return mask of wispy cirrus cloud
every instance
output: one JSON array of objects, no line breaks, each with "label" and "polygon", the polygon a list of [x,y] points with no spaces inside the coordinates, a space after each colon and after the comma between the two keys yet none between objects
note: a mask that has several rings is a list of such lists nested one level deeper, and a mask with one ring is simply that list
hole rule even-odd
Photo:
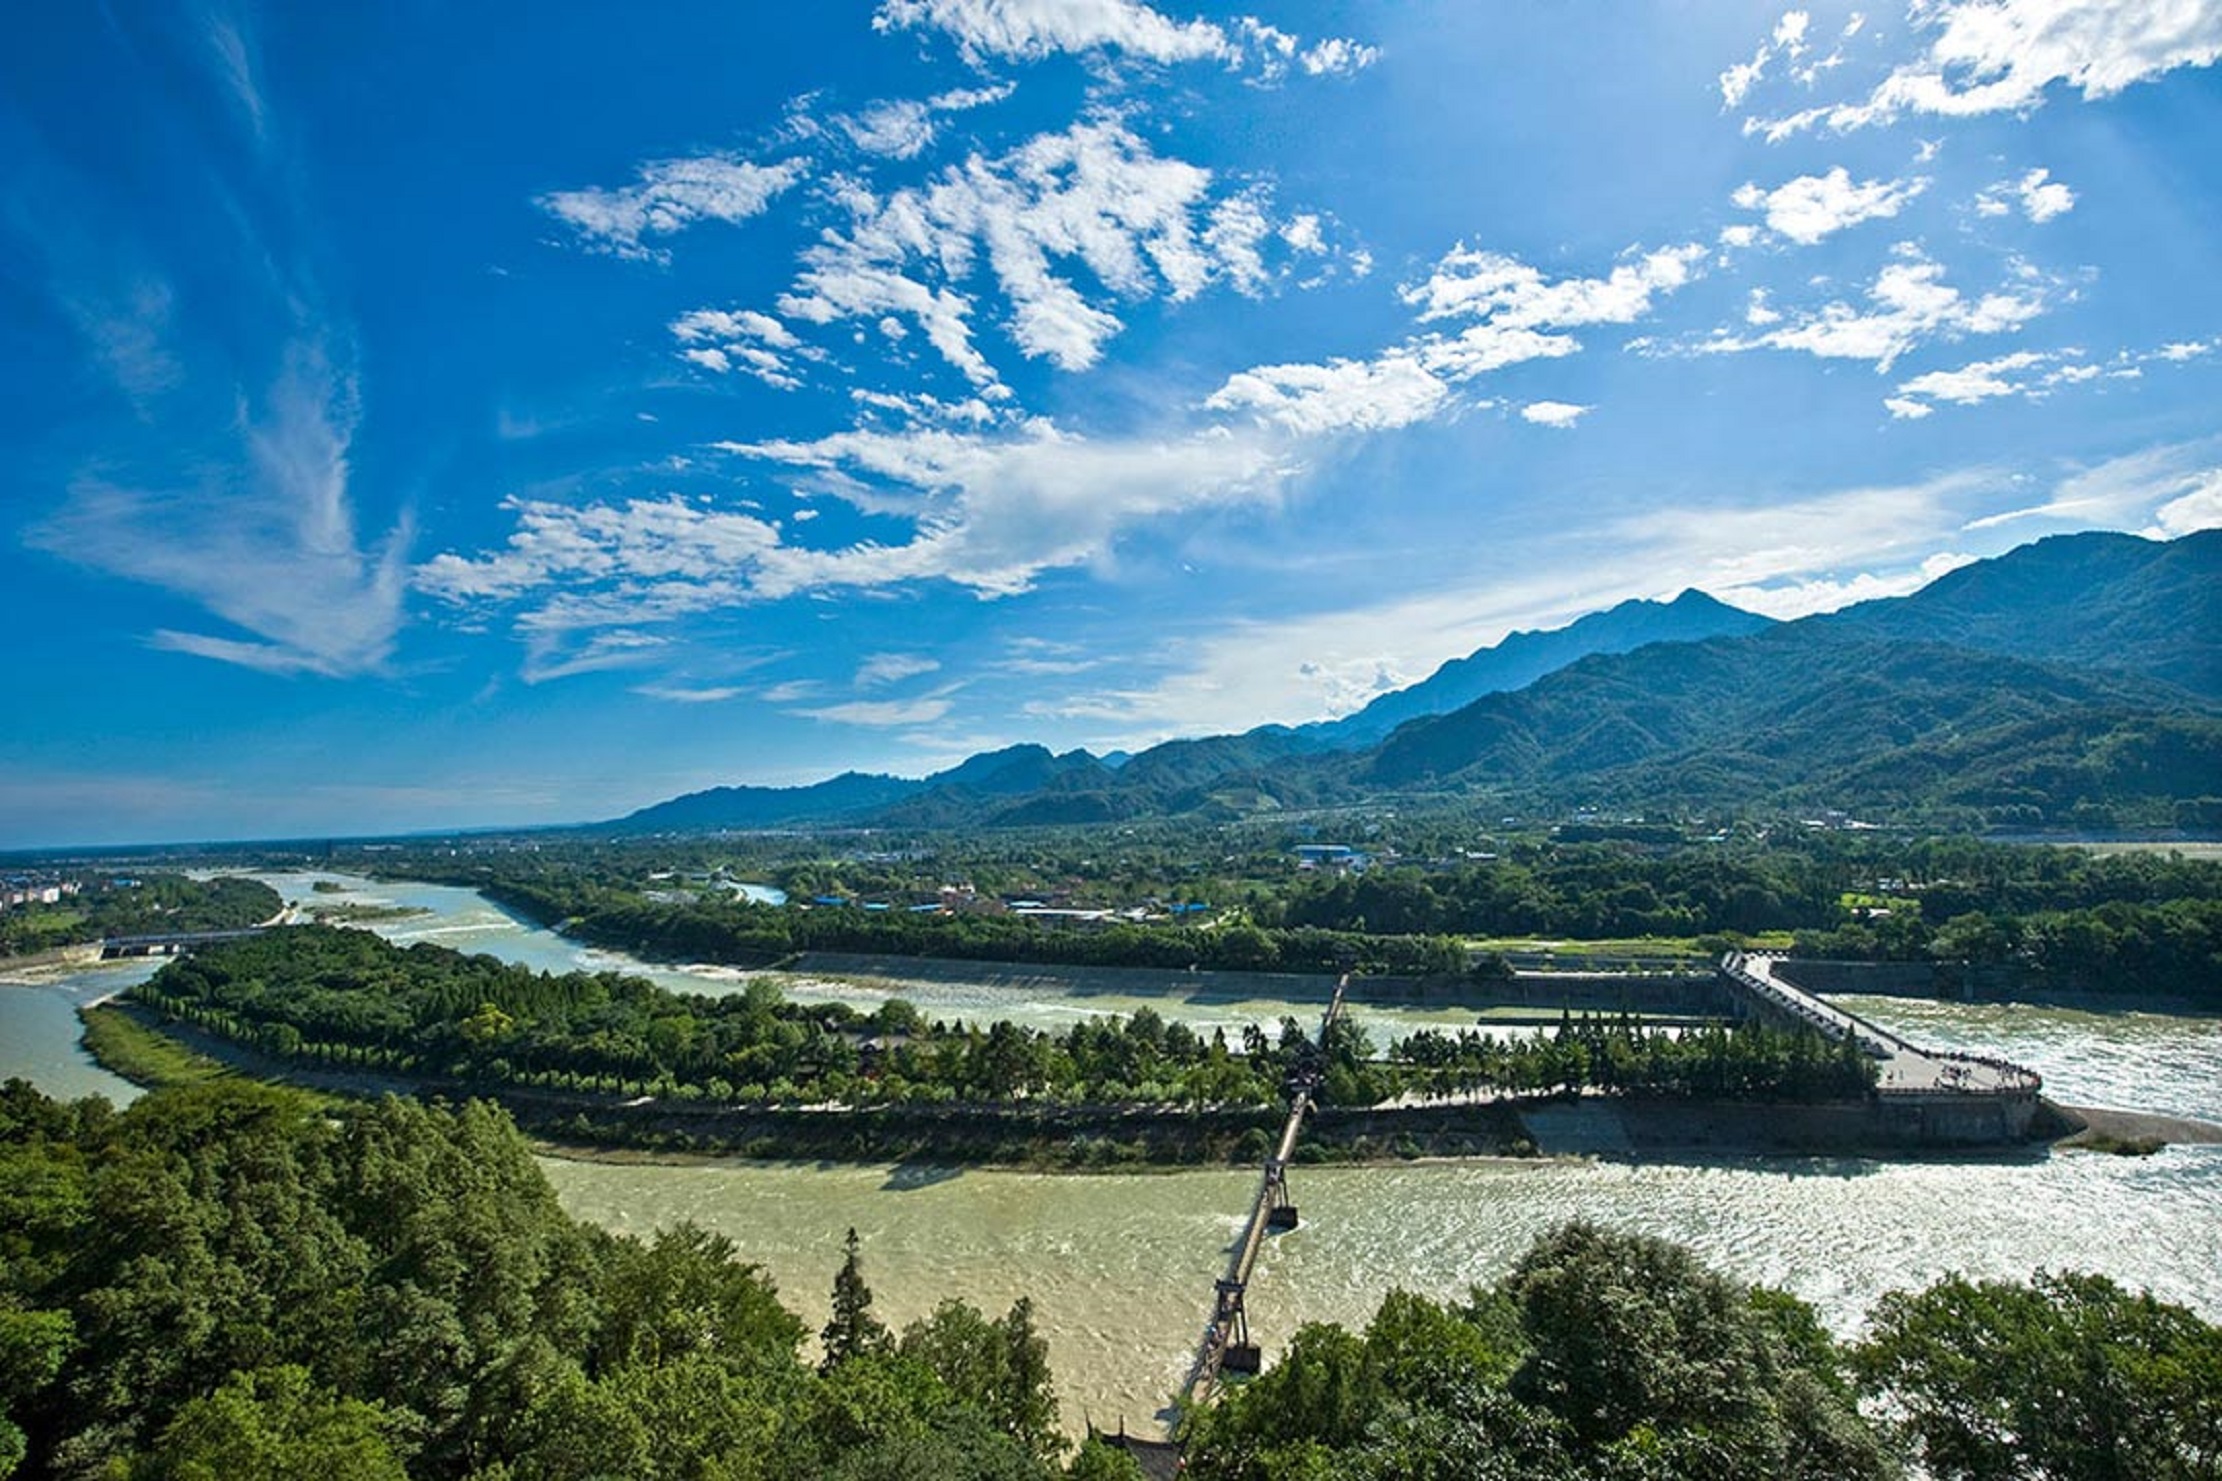
[{"label": "wispy cirrus cloud", "polygon": [[893,728],[934,723],[947,716],[953,705],[947,698],[931,697],[911,700],[855,701],[815,708],[802,708],[795,713],[817,720],[875,728]]},{"label": "wispy cirrus cloud", "polygon": [[[1267,440],[1210,432],[1166,440],[1085,438],[1035,421],[1010,432],[853,431],[815,440],[723,444],[726,454],[767,464],[879,517],[908,525],[909,538],[828,546],[803,545],[772,521],[675,495],[575,506],[535,498],[509,500],[516,527],[502,547],[475,556],[446,551],[414,569],[416,588],[461,610],[513,609],[541,677],[636,661],[645,643],[580,651],[569,634],[601,631],[634,633],[712,611],[837,589],[872,590],[943,581],[992,599],[1026,592],[1045,571],[1107,561],[1122,532],[1177,514],[1274,503],[1299,465]],[[859,687],[927,672],[917,657],[889,656],[859,669]]]},{"label": "wispy cirrus cloud", "polygon": [[2027,482],[2009,468],[1982,466],[1903,484],[1854,485],[1757,503],[1690,505],[1619,516],[1573,534],[1560,530],[1495,547],[1468,581],[1384,598],[1369,597],[1274,620],[1229,622],[1125,664],[1122,679],[1099,678],[1083,693],[1044,697],[1027,706],[1037,720],[1079,721],[1099,728],[1097,744],[1146,745],[1181,734],[1240,730],[1264,721],[1297,724],[1349,713],[1386,688],[1399,687],[1518,628],[1549,628],[1632,597],[1663,599],[1694,585],[1740,607],[1782,617],[1826,611],[1875,596],[1903,594],[1971,558],[1963,552],[1967,516],[2027,490]]},{"label": "wispy cirrus cloud", "polygon": [[349,487],[348,453],[360,412],[352,375],[333,368],[318,339],[296,340],[278,377],[264,393],[237,404],[230,455],[203,457],[191,473],[165,468],[180,481],[132,478],[92,466],[79,476],[61,508],[28,528],[26,542],[64,558],[187,596],[246,633],[245,637],[162,629],[151,636],[155,646],[276,673],[355,674],[385,667],[401,622],[411,528],[405,520],[367,549],[359,542]]},{"label": "wispy cirrus cloud", "polygon": [[183,144],[163,162],[189,182],[190,202],[221,202],[184,222],[203,259],[177,247],[180,222],[136,193],[75,169],[34,140],[12,133],[14,185],[0,212],[9,245],[42,270],[44,288],[102,380],[119,392],[132,412],[89,449],[58,438],[54,461],[67,468],[57,501],[22,526],[23,543],[60,559],[183,597],[219,625],[210,631],[175,615],[146,635],[149,646],[276,674],[343,676],[384,670],[402,624],[412,526],[405,513],[380,532],[362,530],[351,458],[362,416],[352,327],[318,285],[321,243],[299,204],[289,134],[260,86],[260,43],[245,18],[218,11],[176,35],[179,82],[218,99],[212,116],[235,125],[231,133]]},{"label": "wispy cirrus cloud", "polygon": [[764,213],[774,198],[801,180],[806,167],[796,159],[763,164],[725,153],[650,161],[639,166],[635,183],[615,188],[592,187],[548,192],[537,199],[539,207],[569,227],[587,248],[627,258],[652,259],[665,255],[650,239],[675,234],[702,220],[737,225]]},{"label": "wispy cirrus cloud", "polygon": [[910,653],[882,653],[869,656],[859,667],[853,683],[859,688],[879,687],[938,671],[942,666],[940,660],[922,654]]},{"label": "wispy cirrus cloud", "polygon": [[2204,526],[2186,521],[2210,502],[2222,480],[2222,440],[2208,438],[2190,442],[2159,445],[2082,468],[2059,481],[2045,501],[1992,512],[1966,522],[1964,531],[1977,532],[2033,520],[2058,522],[2085,528],[2148,524],[2144,532],[2151,538],[2169,538]]},{"label": "wispy cirrus cloud", "polygon": [[687,705],[721,703],[745,696],[750,692],[745,686],[722,685],[708,686],[695,686],[667,683],[651,683],[635,686],[632,692],[650,698]]}]

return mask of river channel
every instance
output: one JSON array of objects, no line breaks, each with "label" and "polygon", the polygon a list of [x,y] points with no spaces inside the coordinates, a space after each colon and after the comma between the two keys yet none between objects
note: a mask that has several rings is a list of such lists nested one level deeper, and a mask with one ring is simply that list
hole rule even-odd
[{"label": "river channel", "polygon": [[[1738,1277],[1781,1285],[1815,1304],[1838,1333],[1854,1333],[1875,1297],[1949,1273],[2022,1278],[2037,1268],[2094,1270],[2222,1319],[2222,1147],[2172,1147],[2146,1159],[2072,1153],[1907,1161],[1764,1158],[1667,1161],[1464,1162],[1296,1171],[1291,1181],[1303,1226],[1270,1242],[1250,1291],[1253,1332],[1271,1355],[1304,1320],[1362,1323],[1393,1286],[1449,1298],[1499,1276],[1539,1232],[1576,1216],[1679,1240]],[[642,1233],[686,1218],[730,1235],[813,1327],[822,1322],[845,1230],[858,1229],[879,1313],[898,1326],[954,1296],[993,1312],[1028,1294],[1051,1345],[1067,1425],[1146,1425],[1178,1382],[1256,1174],[1228,1171],[1086,1176],[793,1164],[632,1166],[547,1159],[545,1169],[571,1212],[616,1229]],[[2222,1019],[1862,998],[1850,1005],[1920,1043],[2002,1054],[2039,1069],[2056,1099],[2222,1121]],[[519,921],[467,890],[290,873],[263,877],[291,901],[416,906],[426,913],[375,927],[396,941],[430,940],[551,970],[611,968],[641,972],[677,990],[728,993],[746,979],[731,970],[661,967],[582,947]],[[47,976],[39,986],[0,988],[0,1076],[23,1074],[54,1094],[130,1097],[131,1088],[92,1066],[76,1043],[75,1006],[118,991],[151,969],[136,963]],[[964,984],[905,984],[901,991],[931,1017],[1008,1017],[1049,1028],[1095,1011],[1130,1012],[1141,1000]],[[1152,1005],[1201,1030],[1317,1013],[1309,1000],[1176,997]],[[1368,1011],[1376,1039],[1421,1023],[1471,1022],[1457,1011]],[[796,993],[873,1006],[888,990],[865,983],[818,983]],[[347,888],[314,895],[318,878]]]}]

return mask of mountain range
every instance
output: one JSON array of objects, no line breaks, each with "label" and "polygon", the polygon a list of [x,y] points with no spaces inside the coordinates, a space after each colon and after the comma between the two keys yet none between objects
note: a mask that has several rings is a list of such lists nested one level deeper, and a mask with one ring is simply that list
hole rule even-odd
[{"label": "mountain range", "polygon": [[1549,632],[1517,632],[1337,721],[1169,742],[1124,759],[1014,745],[921,780],[850,773],[802,788],[731,787],[684,795],[600,827],[624,834],[847,824],[921,828],[1085,823],[1160,816],[1230,817],[1277,809],[1363,801],[1486,800],[1509,807],[1818,808],[2007,825],[2222,824],[2222,530],[2161,542],[2108,533],[2053,537],[1950,572],[1917,592],[1780,624],[1690,590],[1670,602],[1630,601]]}]

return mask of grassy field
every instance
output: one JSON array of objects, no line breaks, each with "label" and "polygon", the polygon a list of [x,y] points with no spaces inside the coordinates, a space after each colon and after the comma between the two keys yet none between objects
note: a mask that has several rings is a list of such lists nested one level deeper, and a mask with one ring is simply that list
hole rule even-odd
[{"label": "grassy field", "polygon": [[131,1017],[125,1010],[114,1006],[97,1006],[82,1010],[85,1048],[101,1066],[143,1088],[151,1089],[203,1083],[232,1076],[234,1071],[214,1059],[195,1052]]},{"label": "grassy field", "polygon": [[[1473,950],[1523,954],[1545,952],[1571,956],[1682,957],[1709,958],[1713,953],[1694,938],[1650,936],[1599,940],[1522,937],[1471,938],[1465,943]],[[1758,950],[1787,950],[1792,944],[1792,933],[1785,931],[1754,934],[1748,944]]]}]

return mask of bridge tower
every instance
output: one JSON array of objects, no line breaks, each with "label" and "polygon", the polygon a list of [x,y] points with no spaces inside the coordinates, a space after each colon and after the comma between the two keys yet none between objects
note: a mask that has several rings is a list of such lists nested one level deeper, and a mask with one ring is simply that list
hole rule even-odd
[{"label": "bridge tower", "polygon": [[1222,1277],[1216,1284],[1217,1295],[1214,1322],[1216,1329],[1224,1334],[1224,1344],[1218,1366],[1222,1372],[1244,1375],[1256,1375],[1262,1367],[1260,1348],[1249,1339],[1244,1303],[1245,1282]]},{"label": "bridge tower", "polygon": [[1267,1229],[1274,1231],[1292,1231],[1298,1227],[1298,1210],[1289,1193],[1286,1180],[1286,1164],[1276,1157],[1266,1162]]}]

